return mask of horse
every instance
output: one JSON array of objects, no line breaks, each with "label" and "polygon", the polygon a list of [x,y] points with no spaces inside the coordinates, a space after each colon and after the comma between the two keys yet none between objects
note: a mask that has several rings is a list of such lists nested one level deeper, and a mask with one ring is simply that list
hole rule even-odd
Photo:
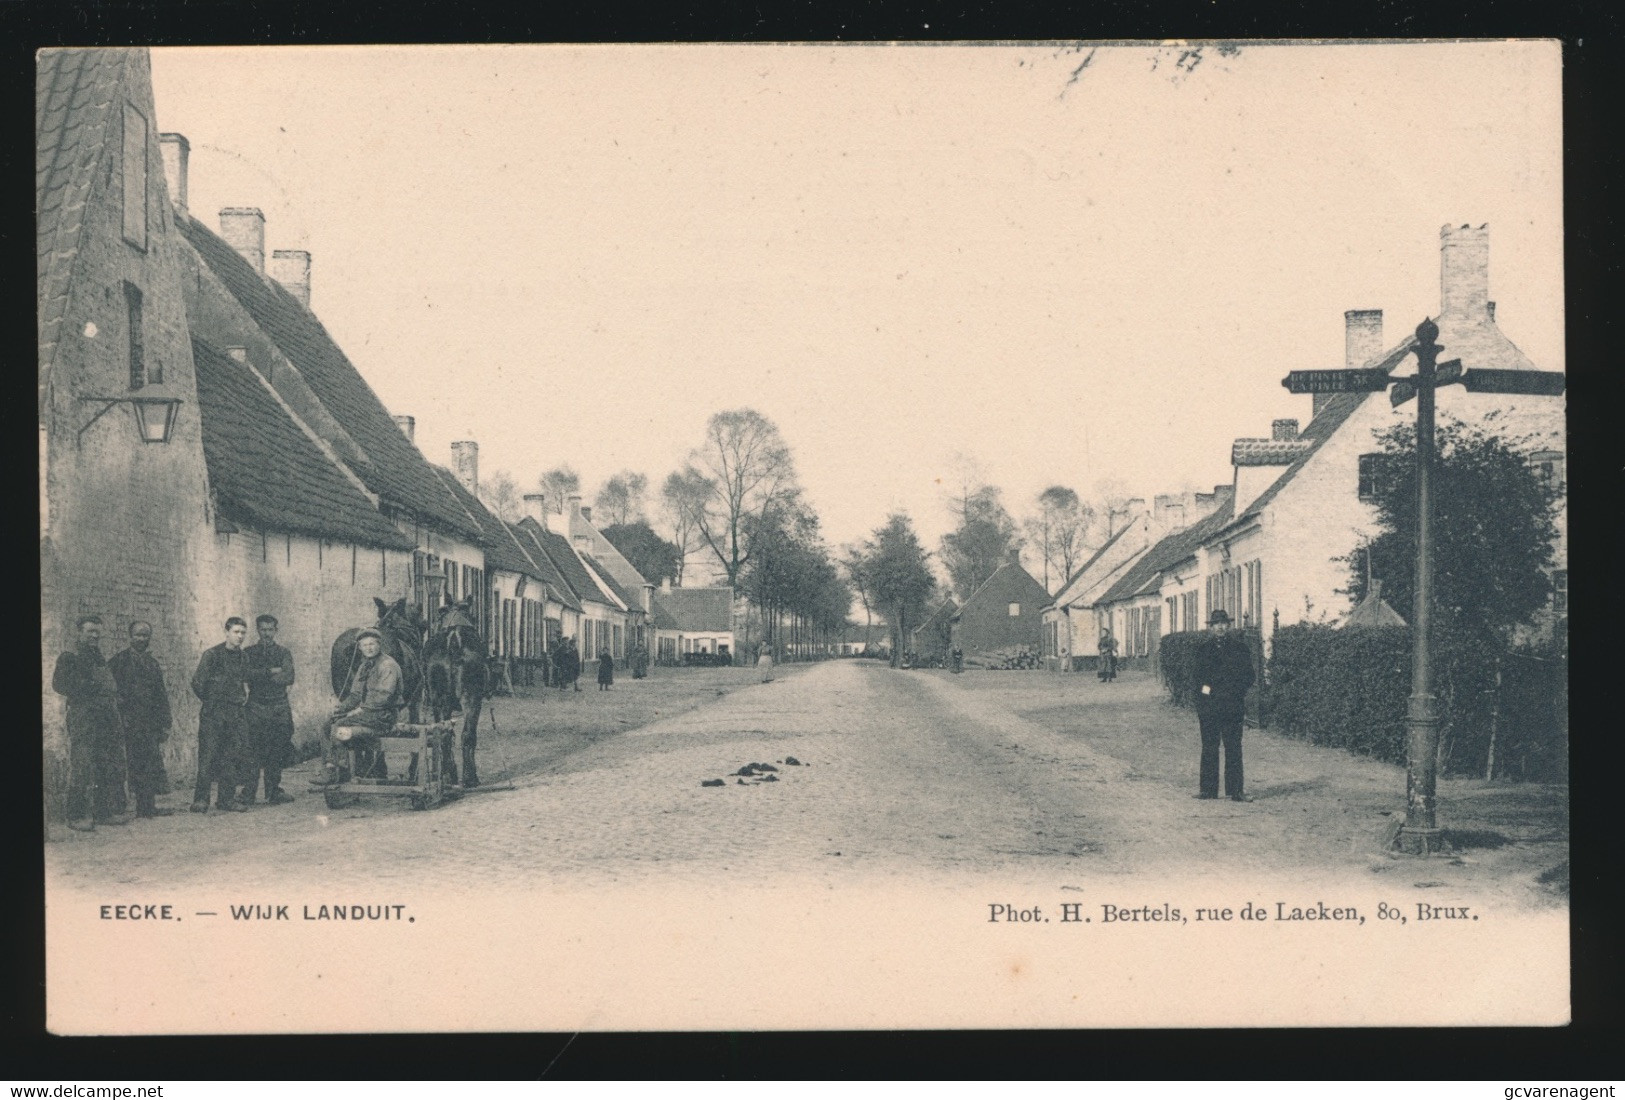
[{"label": "horse", "polygon": [[[402,700],[410,709],[410,721],[417,722],[424,679],[422,660],[423,634],[422,618],[415,608],[409,609],[404,598],[390,604],[374,596],[378,614],[374,628],[380,632],[382,651],[394,659],[402,671]],[[332,686],[336,697],[343,698],[350,689],[353,676],[361,661],[356,640],[362,628],[350,628],[338,636],[331,649],[330,664]]]},{"label": "horse", "polygon": [[434,721],[443,721],[460,709],[463,715],[462,758],[464,787],[478,786],[475,756],[479,720],[489,686],[486,645],[470,612],[470,600],[441,609],[437,626],[424,648],[428,701]]}]

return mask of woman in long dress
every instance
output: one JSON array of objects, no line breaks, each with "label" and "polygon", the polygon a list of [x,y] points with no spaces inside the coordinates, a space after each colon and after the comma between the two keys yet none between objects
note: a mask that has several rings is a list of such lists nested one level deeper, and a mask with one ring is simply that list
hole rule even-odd
[{"label": "woman in long dress", "polygon": [[760,681],[764,683],[773,681],[773,659],[771,651],[768,645],[764,643],[759,648],[759,654],[757,662],[757,668],[759,673]]}]

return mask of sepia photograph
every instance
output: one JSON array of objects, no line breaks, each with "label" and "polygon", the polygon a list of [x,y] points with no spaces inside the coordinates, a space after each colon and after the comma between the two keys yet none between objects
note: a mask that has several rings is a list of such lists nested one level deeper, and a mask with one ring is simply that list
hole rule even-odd
[{"label": "sepia photograph", "polygon": [[1571,1021],[1562,56],[1554,40],[1218,41],[48,48],[35,55],[38,413],[47,1027],[58,1035],[456,1032],[1562,1025]]}]

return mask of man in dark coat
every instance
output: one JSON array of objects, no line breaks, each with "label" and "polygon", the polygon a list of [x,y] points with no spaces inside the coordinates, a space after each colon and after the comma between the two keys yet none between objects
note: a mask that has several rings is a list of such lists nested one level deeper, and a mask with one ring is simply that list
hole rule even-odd
[{"label": "man in dark coat", "polygon": [[216,789],[216,808],[240,813],[248,808],[237,798],[237,789],[245,770],[244,755],[247,732],[248,666],[243,647],[248,628],[244,619],[234,616],[225,621],[225,641],[204,653],[191,681],[191,690],[202,703],[199,724],[198,765],[191,812],[202,813],[208,810],[211,787]]},{"label": "man in dark coat", "polygon": [[247,766],[240,800],[246,805],[253,805],[263,772],[265,801],[270,804],[288,803],[294,800],[280,785],[282,770],[291,757],[294,729],[288,690],[296,679],[291,651],[276,643],[278,620],[270,614],[260,614],[255,621],[258,642],[243,651],[248,666],[247,739]]},{"label": "man in dark coat", "polygon": [[597,681],[600,691],[609,690],[613,683],[614,675],[614,662],[609,651],[605,649],[600,651],[598,658]]},{"label": "man in dark coat", "polygon": [[77,831],[92,831],[96,824],[127,825],[125,786],[125,747],[115,682],[100,649],[101,617],[89,614],[76,621],[77,643],[75,650],[60,655],[53,674],[53,690],[67,699],[66,724],[69,744],[68,825]]},{"label": "man in dark coat", "polygon": [[1246,693],[1255,680],[1252,655],[1246,640],[1230,632],[1230,616],[1223,610],[1214,610],[1209,619],[1210,635],[1195,651],[1193,667],[1201,742],[1199,798],[1209,799],[1218,797],[1219,757],[1221,743],[1224,751],[1224,793],[1232,800],[1245,803],[1252,800],[1244,791],[1243,775],[1242,732]]},{"label": "man in dark coat", "polygon": [[153,632],[152,625],[143,621],[134,621],[129,626],[129,645],[109,660],[108,665],[116,685],[119,710],[125,734],[130,788],[134,798],[137,818],[169,816],[174,811],[156,806],[156,795],[168,791],[168,779],[164,768],[162,752],[172,726],[172,715],[162,669],[149,651]]},{"label": "man in dark coat", "polygon": [[583,662],[577,642],[573,639],[566,639],[566,679],[575,691],[579,691],[579,680],[582,670]]}]

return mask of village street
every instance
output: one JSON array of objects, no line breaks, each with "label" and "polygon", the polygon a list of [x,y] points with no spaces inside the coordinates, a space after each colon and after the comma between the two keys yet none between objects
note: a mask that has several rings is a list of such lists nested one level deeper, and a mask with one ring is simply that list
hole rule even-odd
[{"label": "village street", "polygon": [[[868,660],[785,667],[774,683],[757,684],[753,669],[662,670],[653,678],[562,696],[539,688],[491,703],[499,725],[481,732],[481,771],[489,789],[423,813],[409,810],[404,799],[380,799],[333,811],[308,787],[309,763],[285,776],[296,803],[239,814],[187,814],[79,835],[53,826],[46,854],[50,878],[79,888],[429,881],[459,886],[556,881],[637,883],[653,876],[758,876],[781,872],[827,878],[1005,873],[1070,879],[1149,873],[1315,874],[1367,885],[1379,880],[1490,895],[1520,907],[1561,905],[1565,895],[1536,879],[1567,860],[1565,789],[1452,780],[1441,783],[1441,819],[1468,841],[1459,854],[1418,863],[1383,855],[1380,838],[1402,808],[1403,770],[1255,730],[1245,740],[1251,804],[1195,801],[1196,737],[1193,717],[1168,705],[1154,677],[1135,672],[1108,686],[1087,675],[1003,672],[898,671]],[[690,708],[623,730],[626,714],[654,713],[668,699]],[[751,763],[773,764],[771,779],[732,774]]]}]

